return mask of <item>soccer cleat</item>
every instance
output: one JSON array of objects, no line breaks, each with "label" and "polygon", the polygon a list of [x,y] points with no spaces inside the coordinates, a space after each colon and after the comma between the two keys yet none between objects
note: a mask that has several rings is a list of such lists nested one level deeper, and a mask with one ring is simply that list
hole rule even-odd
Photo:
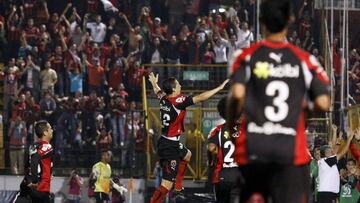
[{"label": "soccer cleat", "polygon": [[173,195],[174,199],[179,199],[177,198],[181,199],[185,199],[184,188],[183,186],[181,190],[178,190],[174,189],[173,191]]}]

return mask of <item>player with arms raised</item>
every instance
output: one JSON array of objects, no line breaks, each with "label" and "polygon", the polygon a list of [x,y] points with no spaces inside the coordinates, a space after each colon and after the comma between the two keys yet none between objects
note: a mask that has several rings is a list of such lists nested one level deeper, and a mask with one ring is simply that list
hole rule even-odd
[{"label": "player with arms raised", "polygon": [[163,178],[160,187],[156,189],[150,202],[153,203],[162,203],[172,186],[175,181],[175,193],[179,193],[183,190],[182,183],[187,163],[190,161],[191,156],[191,152],[179,142],[181,134],[184,132],[184,124],[183,124],[186,113],[186,108],[190,106],[208,99],[224,88],[228,81],[229,80],[224,81],[221,85],[214,89],[205,92],[199,95],[192,97],[183,95],[181,92],[181,85],[175,78],[171,77],[163,81],[162,86],[162,90],[158,85],[158,76],[150,72],[149,79],[153,87],[154,92],[160,101],[160,116],[162,124],[162,134],[157,143],[159,159],[163,170]]}]

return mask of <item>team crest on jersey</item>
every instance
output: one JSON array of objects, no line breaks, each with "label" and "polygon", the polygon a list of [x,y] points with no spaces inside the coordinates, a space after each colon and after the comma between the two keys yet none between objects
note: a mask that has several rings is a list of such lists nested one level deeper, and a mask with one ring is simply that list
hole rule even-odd
[{"label": "team crest on jersey", "polygon": [[176,160],[171,160],[170,164],[171,168],[171,169],[175,171],[176,170],[176,166],[177,164]]},{"label": "team crest on jersey", "polygon": [[52,150],[52,146],[49,144],[43,144],[40,150],[45,153],[46,153]]},{"label": "team crest on jersey", "polygon": [[185,101],[185,97],[183,96],[182,96],[176,99],[176,101],[177,103],[181,103]]}]

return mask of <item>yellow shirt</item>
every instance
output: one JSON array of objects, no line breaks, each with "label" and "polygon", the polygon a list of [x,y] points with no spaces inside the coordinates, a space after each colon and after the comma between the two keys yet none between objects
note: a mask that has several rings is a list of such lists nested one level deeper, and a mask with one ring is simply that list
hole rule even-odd
[{"label": "yellow shirt", "polygon": [[95,183],[95,192],[101,192],[109,194],[110,192],[110,188],[111,172],[111,168],[109,164],[106,164],[102,162],[98,162],[93,166],[92,171],[94,174],[97,180]]}]

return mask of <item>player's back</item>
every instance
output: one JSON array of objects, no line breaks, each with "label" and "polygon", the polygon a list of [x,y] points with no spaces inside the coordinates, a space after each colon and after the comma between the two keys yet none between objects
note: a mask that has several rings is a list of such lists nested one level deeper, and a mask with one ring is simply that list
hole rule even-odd
[{"label": "player's back", "polygon": [[237,129],[235,128],[234,132],[235,132],[232,136],[226,127],[226,124],[222,124],[215,127],[215,128],[211,130],[208,136],[208,143],[214,144],[217,148],[217,154],[215,162],[216,162],[213,178],[213,183],[215,183],[219,182],[219,178],[220,172],[221,171],[226,168],[228,169],[231,168],[235,168],[239,167],[235,160],[235,146],[233,142],[234,140],[238,139],[239,135]]},{"label": "player's back", "polygon": [[303,116],[304,103],[307,98],[313,98],[327,91],[326,86],[328,80],[322,68],[313,56],[288,43],[282,42],[277,43],[266,41],[262,41],[245,50],[237,56],[232,67],[234,74],[232,79],[236,82],[245,84],[246,88],[246,92],[244,108],[244,113],[246,121],[244,125],[245,129],[243,139],[237,143],[240,147],[237,150],[238,162],[244,164],[248,162],[271,162],[303,164],[309,161],[307,153],[306,138],[304,128],[304,114]]}]

